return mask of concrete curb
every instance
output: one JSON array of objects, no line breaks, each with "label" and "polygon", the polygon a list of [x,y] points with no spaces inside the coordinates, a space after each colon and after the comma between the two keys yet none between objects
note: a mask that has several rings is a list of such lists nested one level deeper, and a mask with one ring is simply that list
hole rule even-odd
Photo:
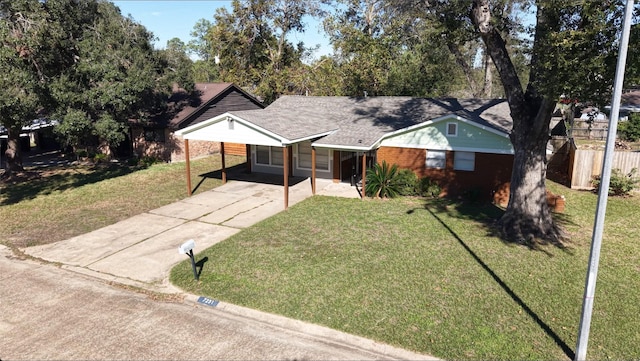
[{"label": "concrete curb", "polygon": [[214,311],[223,312],[242,318],[248,319],[275,327],[286,329],[291,332],[299,333],[303,337],[310,337],[320,340],[325,343],[343,347],[357,349],[371,354],[372,358],[376,358],[399,360],[440,360],[440,359],[427,355],[420,354],[362,337],[349,334],[326,327],[265,312],[219,301],[216,306],[211,307],[198,302],[199,296],[191,294],[186,294],[185,302],[192,303],[204,308],[209,308]]}]

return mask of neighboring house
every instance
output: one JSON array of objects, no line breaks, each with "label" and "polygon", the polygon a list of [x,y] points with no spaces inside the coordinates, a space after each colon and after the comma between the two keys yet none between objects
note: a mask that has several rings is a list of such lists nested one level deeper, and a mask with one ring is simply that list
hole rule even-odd
[{"label": "neighboring house", "polygon": [[286,194],[288,176],[311,177],[314,190],[316,178],[331,179],[335,182],[350,182],[361,177],[373,163],[383,161],[413,170],[419,177],[429,177],[439,182],[446,194],[456,195],[469,191],[487,198],[510,182],[513,157],[513,149],[508,136],[512,124],[507,100],[449,99],[433,99],[402,97],[367,97],[363,98],[283,96],[263,110],[231,111],[182,129],[175,133],[187,140],[187,148],[194,141],[248,143],[248,166],[252,172],[283,174]]},{"label": "neighboring house", "polygon": [[[621,96],[621,100],[620,115],[627,116],[631,113],[636,113],[640,112],[640,90],[632,90],[624,92]],[[610,111],[610,107],[608,107]]]},{"label": "neighboring house", "polygon": [[[134,154],[140,157],[154,157],[168,162],[177,161],[185,159],[183,140],[175,137],[174,132],[230,111],[261,109],[265,106],[257,99],[232,83],[196,83],[194,92],[188,93],[181,89],[176,88],[168,101],[168,106],[166,111],[152,118],[147,122],[134,121],[131,125],[131,136]],[[205,142],[193,142],[190,157],[217,153],[220,149],[219,143]],[[246,144],[227,144],[225,150],[226,154],[246,154]]]}]

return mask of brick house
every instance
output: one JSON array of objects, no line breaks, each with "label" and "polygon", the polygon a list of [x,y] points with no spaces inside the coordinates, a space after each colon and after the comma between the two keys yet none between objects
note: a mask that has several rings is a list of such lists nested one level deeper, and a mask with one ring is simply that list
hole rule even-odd
[{"label": "brick house", "polygon": [[331,179],[335,182],[352,182],[361,177],[365,170],[375,163],[385,162],[413,170],[419,177],[429,177],[439,182],[446,194],[455,195],[471,190],[487,198],[510,182],[513,157],[513,149],[508,136],[512,124],[508,103],[501,99],[488,100],[472,99],[436,99],[401,97],[321,97],[283,96],[263,110],[232,111],[180,130],[176,134],[189,142],[204,141],[247,143],[248,168],[253,172],[283,174],[286,180],[289,176],[310,177],[313,183],[316,178]]},{"label": "brick house", "polygon": [[[145,122],[136,121],[131,123],[131,134],[133,153],[139,157],[154,157],[169,162],[185,160],[184,143],[181,138],[175,137],[174,132],[230,111],[263,109],[264,105],[259,100],[232,83],[196,83],[194,92],[188,93],[182,89],[175,88],[168,102],[167,110]],[[191,142],[191,156],[196,157],[220,152],[220,144],[216,142]],[[226,154],[235,154],[244,155],[246,144],[227,144],[225,150]]]}]

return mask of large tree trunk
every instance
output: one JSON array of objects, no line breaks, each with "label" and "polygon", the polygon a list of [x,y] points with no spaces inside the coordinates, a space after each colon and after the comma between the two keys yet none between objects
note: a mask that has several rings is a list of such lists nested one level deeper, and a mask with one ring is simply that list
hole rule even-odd
[{"label": "large tree trunk", "polygon": [[15,129],[9,128],[8,131],[8,139],[7,148],[5,152],[5,177],[9,177],[15,172],[22,171],[23,169],[20,144],[20,131],[16,131]]},{"label": "large tree trunk", "polygon": [[[511,60],[503,38],[493,26],[488,0],[474,0],[470,16],[485,43],[487,51],[494,63],[503,84],[511,112],[513,127],[510,137],[514,148],[514,162],[510,190],[510,198],[506,211],[498,223],[503,238],[513,241],[530,243],[537,241],[557,243],[560,239],[559,228],[555,225],[546,201],[546,147],[549,136],[549,124],[555,102],[535,92],[535,88],[530,83],[525,94],[515,68]],[[531,76],[535,79],[536,73]]]},{"label": "large tree trunk", "polygon": [[537,242],[559,244],[562,238],[561,231],[554,222],[547,201],[546,187],[545,183],[547,167],[546,148],[549,136],[547,131],[553,108],[553,101],[544,101],[538,106],[527,113],[522,113],[516,116],[527,117],[518,121],[519,123],[533,125],[541,121],[545,126],[520,127],[512,131],[511,138],[514,148],[514,161],[510,189],[510,198],[506,211],[498,223],[502,234],[512,241],[531,245]]}]

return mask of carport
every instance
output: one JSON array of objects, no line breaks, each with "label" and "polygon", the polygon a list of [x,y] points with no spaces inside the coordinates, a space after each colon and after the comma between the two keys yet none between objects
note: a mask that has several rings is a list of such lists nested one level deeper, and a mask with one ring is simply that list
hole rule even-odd
[{"label": "carport", "polygon": [[[242,143],[252,146],[259,146],[282,149],[282,162],[272,168],[276,169],[282,168],[284,199],[284,209],[288,209],[289,201],[289,179],[292,167],[291,162],[292,157],[291,150],[294,145],[307,141],[320,138],[330,134],[333,130],[321,125],[312,123],[314,129],[305,128],[301,130],[286,126],[282,120],[271,116],[267,110],[251,110],[224,114],[177,131],[175,135],[183,137],[186,163],[187,193],[191,197],[192,189],[189,147],[189,141],[202,141],[219,142],[220,146],[222,169],[222,182],[227,183],[227,173],[224,147],[225,143]],[[317,158],[316,147],[311,146],[311,177],[312,194],[316,195],[316,162]],[[266,124],[275,124],[268,129],[259,123],[271,120]],[[247,162],[251,165],[251,153],[247,151]]]}]

